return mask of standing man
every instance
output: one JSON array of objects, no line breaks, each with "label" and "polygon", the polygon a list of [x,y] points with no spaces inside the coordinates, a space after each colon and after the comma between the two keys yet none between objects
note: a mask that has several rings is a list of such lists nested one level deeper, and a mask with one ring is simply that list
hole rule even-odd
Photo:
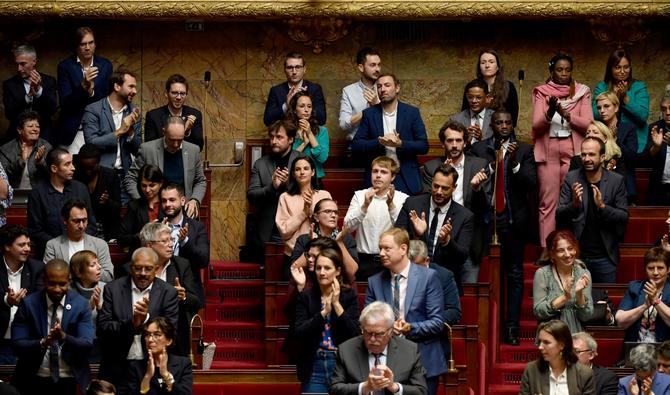
[{"label": "standing man", "polygon": [[362,112],[369,107],[379,104],[379,99],[376,88],[375,83],[380,73],[381,67],[381,61],[379,53],[375,49],[368,47],[360,49],[356,56],[356,64],[361,77],[359,81],[353,83],[343,88],[340,107],[339,122],[340,127],[346,134],[346,138],[348,142],[352,141],[357,131],[360,122],[362,118]]},{"label": "standing man", "polygon": [[[113,70],[111,62],[102,56],[95,56],[96,44],[93,31],[90,27],[81,27],[76,30],[75,54],[65,59],[58,64],[57,74],[58,86],[58,92],[60,103],[60,132],[58,138],[54,143],[66,146],[71,153],[77,153],[79,149],[84,143],[83,129],[81,129],[81,122],[86,106],[107,97],[110,92],[108,81],[112,74]],[[74,145],[75,137],[79,137]]]},{"label": "standing man", "polygon": [[383,156],[375,158],[372,162],[371,179],[372,187],[355,192],[350,204],[344,220],[344,224],[348,231],[356,233],[356,242],[358,253],[358,269],[355,276],[358,281],[365,281],[369,277],[384,269],[379,260],[379,238],[381,234],[393,226],[408,195],[395,189],[392,183],[399,170],[398,162],[388,157]]},{"label": "standing man", "polygon": [[[100,165],[116,170],[119,180],[124,179],[132,163],[132,155],[136,155],[141,143],[141,118],[139,108],[133,106],[132,101],[137,92],[137,84],[135,76],[127,70],[117,70],[112,76],[109,81],[111,91],[109,96],[87,106],[82,121],[85,143],[95,145],[101,152]],[[129,200],[127,196],[121,197],[125,203]]]},{"label": "standing man", "polygon": [[467,138],[466,143],[468,147],[477,142],[492,136],[491,117],[493,110],[487,108],[487,104],[489,91],[487,82],[481,79],[476,79],[471,81],[466,85],[465,89],[468,108],[449,117],[451,121],[458,122],[467,126]]},{"label": "standing man", "polygon": [[264,256],[264,244],[271,241],[282,242],[275,220],[279,197],[285,191],[288,178],[288,170],[292,161],[300,154],[292,149],[296,133],[296,127],[288,120],[273,122],[268,128],[268,134],[271,152],[257,160],[253,165],[247,192],[249,203],[255,207],[255,212],[247,217],[247,250],[250,255],[250,259],[255,262],[263,262]]},{"label": "standing man", "polygon": [[68,264],[59,258],[46,263],[44,270],[44,283],[46,289],[26,296],[20,303],[12,327],[12,340],[18,360],[11,383],[22,393],[75,395],[77,385],[86,389],[90,380],[90,369],[88,359],[88,354],[93,345],[94,330],[89,302],[75,291],[69,289],[70,276]]},{"label": "standing man", "polygon": [[468,256],[473,232],[473,215],[471,211],[457,203],[452,198],[458,178],[458,174],[455,168],[449,165],[443,165],[437,169],[432,180],[432,193],[409,197],[405,202],[395,224],[397,228],[405,229],[413,239],[423,240],[428,248],[428,255],[432,261],[452,271],[462,294],[462,268]]},{"label": "standing man", "polygon": [[314,114],[320,125],[326,124],[326,108],[324,96],[320,85],[304,79],[304,75],[306,72],[306,63],[301,53],[295,52],[290,52],[285,56],[284,67],[284,71],[288,82],[273,86],[270,91],[264,112],[264,122],[266,126],[270,126],[274,122],[283,119],[290,108],[289,103],[294,94],[300,91],[304,91],[308,92],[312,100]]},{"label": "standing man", "polygon": [[605,153],[605,144],[599,139],[588,137],[581,144],[581,156],[584,168],[569,172],[561,188],[559,204],[556,215],[557,222],[572,231],[580,242],[580,255],[591,274],[593,283],[616,283],[616,267],[619,261],[619,244],[623,239],[628,219],[627,201],[624,178],[620,175],[603,168]]},{"label": "standing man", "polygon": [[0,265],[0,295],[5,296],[0,304],[0,333],[3,337],[0,341],[0,364],[11,365],[16,364],[16,358],[11,347],[11,326],[19,304],[26,296],[43,288],[43,279],[42,274],[44,263],[30,257],[30,239],[27,229],[18,225],[8,225],[0,231],[0,242],[3,248],[4,265]]},{"label": "standing man", "polygon": [[14,51],[14,56],[17,67],[17,75],[3,82],[3,99],[5,115],[9,122],[9,127],[3,141],[9,141],[16,137],[18,126],[17,122],[19,115],[25,111],[36,111],[39,115],[42,136],[52,142],[55,137],[51,134],[52,118],[58,107],[56,85],[55,78],[40,72],[36,69],[37,61],[36,49],[30,45],[19,45]]},{"label": "standing man", "polygon": [[649,162],[651,166],[651,172],[649,177],[648,194],[648,204],[660,206],[670,205],[670,157],[668,147],[670,143],[670,92],[664,95],[660,101],[660,110],[662,119],[650,125],[650,136],[645,150],[650,157]]},{"label": "standing man", "polygon": [[[378,77],[376,84],[380,103],[363,111],[361,122],[352,143],[352,153],[373,157],[385,155],[394,159],[399,163],[400,171],[394,181],[395,189],[411,195],[421,192],[421,185],[419,179],[419,165],[416,156],[428,153],[428,142],[424,124],[418,108],[401,102],[397,99],[401,88],[399,82],[393,74],[383,74]],[[370,165],[366,163],[365,187],[370,187]]]},{"label": "standing man", "polygon": [[204,144],[203,134],[202,115],[200,111],[184,104],[187,98],[189,86],[185,77],[180,74],[173,74],[167,80],[165,84],[165,96],[167,100],[167,105],[147,111],[144,132],[144,142],[150,141],[162,138],[168,117],[173,116],[179,117],[183,119],[185,123],[185,141],[199,146],[201,151]]},{"label": "standing man", "polygon": [[[493,136],[472,146],[470,153],[488,162],[494,175],[496,211],[496,228],[501,248],[501,261],[505,270],[501,272],[507,274],[507,297],[504,341],[508,344],[519,345],[518,337],[523,293],[524,277],[523,267],[524,253],[531,217],[529,204],[531,193],[536,190],[537,178],[532,145],[516,140],[514,133],[512,115],[507,110],[501,110],[494,113],[491,118],[493,130]],[[494,173],[497,163],[498,172]]]},{"label": "standing man", "polygon": [[402,336],[418,344],[421,363],[426,369],[426,380],[429,394],[434,395],[437,391],[439,375],[447,371],[447,367],[444,352],[440,341],[443,325],[443,306],[444,298],[442,288],[436,272],[425,267],[411,263],[408,257],[409,235],[404,229],[392,228],[382,234],[380,240],[380,258],[385,270],[369,278],[365,301],[367,305],[375,301],[382,301],[391,305],[395,314],[395,321],[392,327],[394,336]]},{"label": "standing man", "polygon": [[182,187],[186,197],[185,211],[187,215],[192,218],[198,217],[200,204],[204,199],[207,187],[207,181],[205,177],[198,147],[194,143],[184,142],[186,123],[181,117],[171,116],[167,120],[163,138],[143,143],[140,148],[124,181],[125,190],[132,199],[139,199],[140,195],[137,187],[139,170],[146,164],[155,165],[161,169],[167,182],[174,183]]},{"label": "standing man", "polygon": [[598,355],[597,350],[597,343],[591,335],[585,332],[579,332],[572,335],[573,350],[578,359],[578,362],[592,369],[595,383],[595,394],[602,395],[617,395],[618,389],[618,379],[615,373],[603,367],[593,363],[594,358]]}]

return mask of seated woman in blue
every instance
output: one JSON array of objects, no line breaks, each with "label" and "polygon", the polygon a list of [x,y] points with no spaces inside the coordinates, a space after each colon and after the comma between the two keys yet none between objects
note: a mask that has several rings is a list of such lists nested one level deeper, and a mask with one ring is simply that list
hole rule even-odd
[{"label": "seated woman in blue", "polygon": [[297,128],[296,136],[293,145],[293,149],[313,159],[316,171],[316,175],[320,187],[320,181],[325,175],[324,168],[324,164],[328,158],[329,152],[329,138],[327,129],[323,126],[320,126],[313,109],[312,100],[307,91],[302,91],[295,94],[291,99],[289,103],[289,110],[287,117],[293,121]]},{"label": "seated woman in blue", "polygon": [[627,290],[615,316],[618,325],[626,330],[624,340],[631,342],[662,342],[670,339],[670,285],[667,281],[668,273],[668,262],[670,258],[670,254],[661,247],[653,247],[644,255],[644,262],[647,279],[630,282]]}]

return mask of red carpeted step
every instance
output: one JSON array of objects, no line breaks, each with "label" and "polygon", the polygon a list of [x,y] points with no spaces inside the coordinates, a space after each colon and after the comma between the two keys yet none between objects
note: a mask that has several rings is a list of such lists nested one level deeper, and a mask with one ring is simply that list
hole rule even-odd
[{"label": "red carpeted step", "polygon": [[247,303],[224,304],[222,303],[209,303],[208,301],[205,308],[206,324],[215,321],[234,322],[241,323],[246,322],[259,323],[263,322],[263,306],[255,302]]},{"label": "red carpeted step", "polygon": [[227,342],[216,342],[217,346],[214,355],[214,360],[212,368],[215,366],[220,366],[221,362],[226,362],[230,364],[228,368],[238,368],[267,367],[265,359],[265,345],[262,343],[238,343],[225,341]]},{"label": "red carpeted step", "polygon": [[203,335],[206,342],[210,342],[215,341],[217,345],[225,343],[248,344],[262,344],[264,341],[264,325],[259,322],[213,322],[206,322]]},{"label": "red carpeted step", "polygon": [[257,279],[262,279],[262,274],[260,265],[251,263],[234,262],[224,261],[211,261],[209,267],[209,280]]},{"label": "red carpeted step", "polygon": [[531,360],[537,359],[538,355],[538,350],[536,346],[530,342],[524,342],[517,346],[509,345],[502,343],[499,348],[499,362],[504,363],[525,363]]},{"label": "red carpeted step", "polygon": [[240,303],[249,304],[257,303],[261,306],[264,302],[264,280],[260,279],[256,280],[210,280],[207,285],[206,290],[206,303],[210,302],[228,305],[235,305]]},{"label": "red carpeted step", "polygon": [[[243,361],[229,360],[223,361],[213,360],[211,368],[213,370],[220,369],[224,370],[229,369],[262,369],[267,367],[265,361]],[[266,392],[262,392],[265,394]]]},{"label": "red carpeted step", "polygon": [[518,394],[519,392],[520,386],[516,384],[492,384],[494,385],[489,385],[488,390],[488,395],[503,395]]},{"label": "red carpeted step", "polygon": [[491,373],[489,376],[489,384],[520,385],[522,375],[526,365],[526,362],[512,363],[504,362],[506,363],[495,363],[491,368]]}]

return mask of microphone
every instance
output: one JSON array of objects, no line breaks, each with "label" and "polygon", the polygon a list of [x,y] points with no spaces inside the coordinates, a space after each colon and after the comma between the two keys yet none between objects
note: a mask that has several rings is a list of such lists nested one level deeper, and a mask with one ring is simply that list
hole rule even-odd
[{"label": "microphone", "polygon": [[208,83],[209,82],[211,82],[211,72],[209,71],[205,71],[204,76],[204,81]]},{"label": "microphone", "polygon": [[522,69],[521,68],[518,72],[518,78],[520,87],[524,86],[523,85],[523,81],[525,80],[525,71]]}]

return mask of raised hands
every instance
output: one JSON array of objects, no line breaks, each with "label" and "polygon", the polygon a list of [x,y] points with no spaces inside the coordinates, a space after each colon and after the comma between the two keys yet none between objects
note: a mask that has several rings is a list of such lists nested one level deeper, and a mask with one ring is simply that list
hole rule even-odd
[{"label": "raised hands", "polygon": [[585,273],[584,273],[580,279],[576,282],[575,286],[575,290],[577,293],[581,292],[587,287],[590,282],[589,274]]},{"label": "raised hands", "polygon": [[94,80],[98,75],[99,71],[96,66],[93,66],[84,68],[84,77],[82,81],[82,86],[92,97],[94,88]]},{"label": "raised hands", "polygon": [[272,185],[274,189],[278,189],[287,182],[289,174],[287,169],[285,168],[276,168],[273,174],[272,179]]},{"label": "raised hands", "polygon": [[292,277],[294,280],[299,291],[301,291],[304,289],[306,282],[306,276],[303,267],[298,265],[294,263],[290,266],[290,270]]},{"label": "raised hands", "polygon": [[395,131],[391,134],[378,137],[378,142],[382,145],[388,147],[393,147],[397,148],[402,146],[402,141],[400,138],[399,134],[394,130]]},{"label": "raised hands", "polygon": [[311,213],[312,205],[312,198],[314,193],[313,189],[310,188],[301,194],[304,202],[303,209],[305,216],[309,218]]},{"label": "raised hands", "polygon": [[475,124],[468,127],[467,130],[468,137],[467,138],[468,142],[472,142],[474,138],[475,139],[479,141],[482,140],[482,132],[480,127],[479,124],[475,123]]},{"label": "raised hands", "polygon": [[14,291],[10,286],[7,290],[6,294],[7,298],[7,304],[10,306],[18,306],[18,305],[23,298],[27,295],[27,290],[23,288],[19,289],[18,291]]},{"label": "raised hands", "polygon": [[414,230],[415,235],[419,237],[423,236],[427,229],[426,213],[422,212],[420,218],[415,210],[411,210],[409,214],[409,218]]},{"label": "raised hands", "polygon": [[195,115],[189,115],[186,117],[185,124],[185,131],[188,132],[194,125],[197,119]]},{"label": "raised hands", "polygon": [[148,314],[149,308],[149,299],[146,295],[145,297],[141,299],[133,305],[133,315],[132,322],[134,327],[138,328],[143,325],[144,321],[145,321]]},{"label": "raised hands", "polygon": [[89,300],[90,309],[93,310],[100,309],[102,305],[102,289],[98,287],[95,287],[91,296]]},{"label": "raised hands", "polygon": [[573,205],[574,208],[580,208],[582,204],[583,198],[583,186],[578,182],[574,182],[571,187],[572,191]]},{"label": "raised hands", "polygon": [[470,184],[473,190],[478,191],[482,183],[489,179],[484,168],[479,171],[471,178]]},{"label": "raised hands", "polygon": [[375,89],[371,88],[365,87],[363,93],[364,97],[368,104],[368,106],[373,106],[379,103],[380,102],[377,93]]},{"label": "raised hands", "polygon": [[178,277],[175,277],[175,282],[174,286],[177,291],[178,298],[181,302],[182,301],[186,300],[186,289],[183,287],[181,285]]},{"label": "raised hands", "polygon": [[438,242],[444,245],[448,244],[451,238],[451,232],[453,228],[452,222],[452,218],[448,218],[446,223],[440,227],[440,229],[438,233]]}]

